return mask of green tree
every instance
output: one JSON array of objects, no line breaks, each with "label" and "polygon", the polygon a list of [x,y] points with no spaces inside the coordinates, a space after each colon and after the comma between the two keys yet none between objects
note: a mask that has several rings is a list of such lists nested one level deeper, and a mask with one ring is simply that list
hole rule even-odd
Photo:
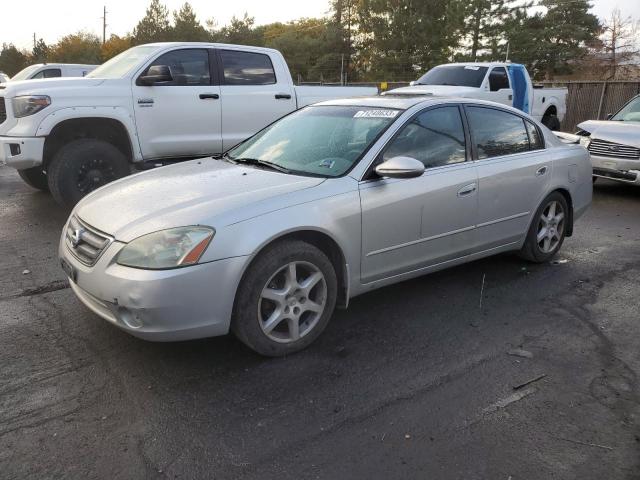
[{"label": "green tree", "polygon": [[34,62],[39,63],[43,63],[47,61],[50,52],[49,51],[50,49],[41,37],[36,43],[32,51],[32,57]]},{"label": "green tree", "polygon": [[196,15],[191,6],[188,2],[185,2],[179,11],[174,11],[174,25],[172,31],[173,38],[177,41],[207,41],[210,39],[210,35],[197,19]]},{"label": "green tree", "polygon": [[[524,4],[514,8],[512,0],[471,0],[468,4],[465,13],[465,26],[464,33],[470,49],[469,60],[476,61],[480,57],[493,57],[503,36],[505,29],[505,23],[513,10],[523,11],[532,5],[530,3]],[[488,58],[492,60],[495,58]]]},{"label": "green tree", "polygon": [[406,0],[401,2],[396,0],[360,0],[356,5],[356,15],[358,26],[358,38],[356,42],[359,52],[359,68],[364,71],[369,78],[392,80],[406,80],[415,78],[419,73],[437,64],[447,62],[458,47],[460,42],[466,3],[462,0]]},{"label": "green tree", "polygon": [[152,0],[148,8],[147,8],[145,16],[140,20],[134,29],[132,36],[134,46],[135,45],[154,42],[168,41],[172,40],[172,31],[169,19],[169,10],[158,0]]},{"label": "green tree", "polygon": [[97,64],[101,64],[101,39],[94,34],[85,32],[79,32],[77,33],[68,35],[59,40],[51,49],[49,59],[54,62],[65,63],[74,63]]},{"label": "green tree", "polygon": [[255,18],[249,16],[246,12],[242,18],[232,17],[229,25],[224,27],[218,32],[217,39],[226,43],[243,45],[264,46],[264,27],[255,27]]},{"label": "green tree", "polygon": [[0,52],[0,70],[10,76],[14,75],[30,64],[29,57],[27,53],[19,50],[12,44],[3,43]]}]

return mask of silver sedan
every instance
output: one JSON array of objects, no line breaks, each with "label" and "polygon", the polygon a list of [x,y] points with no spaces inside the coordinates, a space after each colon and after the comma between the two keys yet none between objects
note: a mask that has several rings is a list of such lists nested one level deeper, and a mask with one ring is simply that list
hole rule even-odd
[{"label": "silver sedan", "polygon": [[352,297],[394,283],[501,252],[514,251],[531,262],[548,262],[556,253],[592,200],[592,170],[587,151],[579,145],[561,143],[549,130],[517,110],[487,102],[437,98],[389,96],[325,102],[290,114],[229,151],[221,160],[201,159],[149,171],[109,184],[86,197],[76,206],[62,232],[58,255],[75,294],[86,306],[115,326],[147,340],[171,341],[227,334],[231,329],[243,343],[261,354],[275,356],[296,352],[313,342],[326,326],[336,306],[346,307]]}]

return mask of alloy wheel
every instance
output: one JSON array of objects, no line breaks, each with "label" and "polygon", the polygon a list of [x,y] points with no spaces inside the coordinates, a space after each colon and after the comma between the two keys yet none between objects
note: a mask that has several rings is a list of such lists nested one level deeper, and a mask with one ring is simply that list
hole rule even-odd
[{"label": "alloy wheel", "polygon": [[565,213],[563,207],[560,202],[553,200],[544,208],[539,219],[536,239],[538,247],[542,253],[548,254],[552,252],[556,249],[560,242],[564,233],[565,219]]}]

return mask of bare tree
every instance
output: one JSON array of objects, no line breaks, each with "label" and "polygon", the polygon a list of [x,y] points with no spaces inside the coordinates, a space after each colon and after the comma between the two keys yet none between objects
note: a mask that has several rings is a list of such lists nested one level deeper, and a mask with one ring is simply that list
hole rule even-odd
[{"label": "bare tree", "polygon": [[610,18],[603,23],[602,34],[601,38],[603,50],[606,56],[604,60],[608,67],[609,72],[608,79],[614,79],[625,74],[629,64],[640,52],[639,22],[634,21],[631,16],[623,17],[619,8],[615,8],[612,12]]}]

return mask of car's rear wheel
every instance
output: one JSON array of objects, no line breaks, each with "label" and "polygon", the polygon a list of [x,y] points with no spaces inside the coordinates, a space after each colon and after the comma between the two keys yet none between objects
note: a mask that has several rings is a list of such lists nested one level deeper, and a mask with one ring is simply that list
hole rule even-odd
[{"label": "car's rear wheel", "polygon": [[34,188],[45,192],[49,191],[47,176],[44,172],[42,167],[40,166],[26,169],[18,170],[19,175],[25,183]]},{"label": "car's rear wheel", "polygon": [[565,239],[569,217],[568,205],[564,196],[558,192],[553,192],[542,202],[535,215],[531,225],[524,245],[520,252],[522,257],[533,262],[542,263],[550,260],[560,249]]},{"label": "car's rear wheel", "polygon": [[305,348],[321,334],[332,316],[335,307],[337,291],[337,279],[333,265],[324,253],[313,245],[301,241],[293,240],[278,243],[264,250],[247,270],[238,289],[231,328],[238,338],[253,350],[265,356],[280,356],[290,354]]},{"label": "car's rear wheel", "polygon": [[48,183],[52,195],[57,202],[68,207],[72,207],[83,197],[92,191],[106,184],[130,174],[130,167],[126,157],[118,148],[106,141],[88,138],[75,140],[62,147],[55,155],[47,169]]}]

